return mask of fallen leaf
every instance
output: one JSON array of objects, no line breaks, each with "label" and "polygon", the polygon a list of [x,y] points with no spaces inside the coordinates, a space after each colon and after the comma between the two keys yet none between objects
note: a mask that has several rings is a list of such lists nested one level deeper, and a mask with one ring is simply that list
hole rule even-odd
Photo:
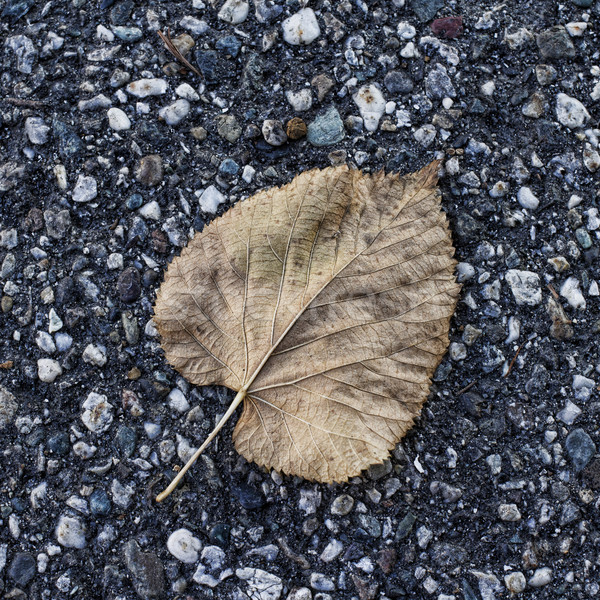
[{"label": "fallen leaf", "polygon": [[[373,464],[382,462],[411,426],[428,394],[430,379],[447,348],[449,323],[461,287],[454,280],[454,251],[437,184],[438,161],[405,177],[381,172],[371,175],[344,166],[305,172],[285,186],[262,191],[235,206],[200,232],[170,265],[156,299],[155,320],[168,361],[194,385],[222,384],[238,392],[229,410],[196,454],[196,458],[243,401],[243,411],[233,433],[236,450],[251,462],[289,474],[321,482],[345,481]],[[163,499],[176,486],[178,479],[157,499]],[[181,470],[181,477],[193,461]]]}]

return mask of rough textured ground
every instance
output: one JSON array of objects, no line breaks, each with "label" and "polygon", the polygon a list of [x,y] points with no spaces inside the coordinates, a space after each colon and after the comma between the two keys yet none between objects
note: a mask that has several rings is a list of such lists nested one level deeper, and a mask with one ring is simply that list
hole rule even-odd
[{"label": "rough textured ground", "polygon": [[[0,288],[0,437],[0,584],[4,598],[175,598],[262,599],[430,598],[443,600],[507,598],[523,590],[528,598],[595,598],[600,592],[599,354],[598,117],[600,113],[599,1],[541,0],[500,4],[444,0],[309,2],[302,35],[317,35],[305,46],[292,45],[281,24],[304,3],[255,0],[243,21],[233,24],[218,16],[221,2],[104,0],[37,3],[32,0],[4,0],[0,5]],[[167,263],[212,217],[261,188],[286,182],[301,170],[346,162],[366,170],[412,170],[443,157],[442,200],[452,223],[463,291],[452,326],[450,351],[438,369],[423,416],[388,462],[346,485],[317,485],[264,472],[240,459],[232,448],[230,424],[171,498],[159,506],[152,501],[184,457],[201,442],[232,396],[221,389],[191,389],[164,361],[151,319],[153,298]],[[204,76],[181,70],[156,33],[170,29],[173,39],[185,33],[196,41],[187,58]],[[281,129],[295,116],[308,125],[308,138],[286,140]],[[137,98],[127,85],[148,77],[162,80],[131,89],[158,94]],[[434,18],[462,16],[463,29],[455,22],[431,25]],[[296,138],[304,129],[298,121],[288,132]],[[241,1],[233,20],[245,16]]]}]

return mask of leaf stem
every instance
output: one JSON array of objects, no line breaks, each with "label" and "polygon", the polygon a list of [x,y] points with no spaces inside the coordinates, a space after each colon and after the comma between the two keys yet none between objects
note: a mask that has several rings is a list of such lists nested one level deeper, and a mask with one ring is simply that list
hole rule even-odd
[{"label": "leaf stem", "polygon": [[246,389],[242,388],[238,393],[225,413],[208,437],[171,482],[167,488],[156,497],[156,501],[160,502],[167,498],[174,490],[178,485],[185,474],[198,458],[227,422],[244,399],[246,395]]}]

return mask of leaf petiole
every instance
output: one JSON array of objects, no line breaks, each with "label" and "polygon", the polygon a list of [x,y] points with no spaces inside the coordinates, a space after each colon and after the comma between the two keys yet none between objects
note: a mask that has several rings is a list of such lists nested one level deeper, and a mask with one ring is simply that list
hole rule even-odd
[{"label": "leaf petiole", "polygon": [[242,388],[237,394],[228,409],[208,437],[171,482],[167,488],[156,497],[156,502],[161,502],[169,496],[179,484],[184,475],[195,462],[210,443],[216,436],[233,414],[238,406],[242,403],[246,395],[246,389]]}]

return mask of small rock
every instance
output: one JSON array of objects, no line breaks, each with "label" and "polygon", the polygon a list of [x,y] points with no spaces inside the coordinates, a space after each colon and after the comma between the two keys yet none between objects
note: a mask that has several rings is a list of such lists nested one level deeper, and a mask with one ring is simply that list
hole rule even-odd
[{"label": "small rock", "polygon": [[216,118],[218,135],[231,143],[236,143],[242,133],[242,129],[234,116],[229,114],[221,115]]},{"label": "small rock", "polygon": [[439,63],[436,63],[434,67],[428,74],[425,79],[425,89],[428,97],[440,100],[447,97],[452,98],[456,98],[456,92],[447,71],[446,67]]},{"label": "small rock", "polygon": [[129,93],[139,98],[144,98],[150,96],[164,94],[168,88],[167,82],[163,79],[153,78],[143,79],[132,82],[125,87]]},{"label": "small rock", "polygon": [[23,35],[17,35],[6,38],[5,45],[15,53],[17,59],[16,68],[19,72],[26,74],[31,74],[37,55],[37,51],[31,39]]},{"label": "small rock", "polygon": [[414,84],[412,80],[405,71],[395,70],[387,72],[384,78],[384,85],[389,92],[393,94],[408,94],[413,90]]},{"label": "small rock", "polygon": [[143,34],[141,29],[137,27],[119,26],[113,26],[112,29],[113,33],[121,40],[129,43],[137,41],[141,39]]},{"label": "small rock", "polygon": [[509,522],[515,522],[521,520],[521,514],[516,504],[500,504],[498,508],[498,514],[501,520]]},{"label": "small rock", "polygon": [[320,592],[329,592],[335,590],[335,585],[332,579],[321,573],[313,572],[310,576],[310,584],[311,588]]},{"label": "small rock", "polygon": [[273,146],[280,146],[287,142],[287,136],[280,121],[272,119],[268,119],[263,122],[262,129],[262,133],[264,138],[267,143]]},{"label": "small rock", "polygon": [[100,110],[109,108],[111,105],[110,99],[103,94],[100,94],[88,100],[83,100],[78,103],[78,109],[83,112]]},{"label": "small rock", "polygon": [[297,112],[302,112],[310,109],[312,105],[312,95],[310,89],[304,88],[296,92],[290,91],[286,92],[286,98],[293,109]]},{"label": "small rock", "polygon": [[19,405],[15,397],[11,392],[1,385],[0,386],[0,430],[11,424],[18,409]]},{"label": "small rock", "polygon": [[567,400],[565,407],[557,414],[557,418],[567,425],[571,425],[577,418],[581,414],[582,410],[578,406],[571,402],[572,401]]},{"label": "small rock", "polygon": [[327,563],[331,562],[337,558],[343,551],[344,547],[341,541],[335,540],[331,540],[324,549],[320,556],[320,561]]},{"label": "small rock", "polygon": [[100,489],[95,489],[90,496],[89,499],[90,512],[94,515],[103,516],[110,514],[111,508],[111,502],[107,494],[104,490]]},{"label": "small rock", "polygon": [[523,271],[512,269],[505,274],[505,279],[510,286],[517,305],[523,305],[534,306],[541,303],[542,297],[539,276],[535,273],[528,271]]},{"label": "small rock", "polygon": [[307,135],[307,125],[300,117],[295,117],[287,122],[286,127],[286,133],[288,138],[292,140],[297,140],[302,138]]},{"label": "small rock", "polygon": [[108,110],[107,113],[110,128],[116,131],[120,131],[129,130],[131,127],[131,122],[129,118],[125,112],[119,108],[113,107]]},{"label": "small rock", "polygon": [[338,516],[344,516],[350,513],[354,506],[354,499],[347,494],[343,494],[335,498],[331,506],[331,514]]},{"label": "small rock", "polygon": [[207,564],[212,571],[220,570],[223,566],[225,562],[226,558],[226,554],[219,546],[210,545],[203,548],[201,555],[201,560],[206,564]]},{"label": "small rock", "polygon": [[227,197],[213,185],[211,185],[203,191],[198,200],[202,211],[208,214],[215,214],[219,206],[226,201]]},{"label": "small rock", "polygon": [[560,288],[560,295],[567,300],[570,305],[574,308],[582,310],[586,310],[586,302],[579,287],[579,280],[575,277],[569,277],[562,285]]},{"label": "small rock", "polygon": [[84,410],[81,417],[83,423],[91,432],[100,434],[108,430],[113,420],[113,407],[108,401],[105,395],[94,392],[90,392],[82,406]]},{"label": "small rock", "polygon": [[50,359],[40,359],[37,361],[38,371],[38,378],[42,381],[47,383],[51,383],[55,381],[57,377],[62,374],[62,368],[57,360]]},{"label": "small rock", "polygon": [[43,213],[47,234],[54,239],[62,239],[71,226],[71,220],[69,211],[65,209],[59,211],[47,210]]},{"label": "small rock", "polygon": [[282,25],[284,40],[291,45],[307,45],[313,42],[320,34],[320,30],[315,13],[312,8],[303,8],[295,14],[284,20]]},{"label": "small rock", "polygon": [[141,291],[141,284],[139,271],[134,267],[129,267],[123,271],[119,277],[117,284],[120,298],[122,302],[130,303],[133,302],[139,298]]},{"label": "small rock", "polygon": [[253,487],[245,483],[242,482],[236,485],[232,485],[231,489],[242,507],[247,510],[256,510],[262,508],[266,502],[263,494]]},{"label": "small rock", "polygon": [[[200,36],[205,34],[209,30],[209,26],[204,20],[198,19],[189,15],[186,15],[181,19],[179,24],[182,28],[186,29],[196,36]],[[185,43],[185,48],[186,52],[183,52],[181,48],[179,48],[184,56],[195,44],[193,43],[190,45]]]},{"label": "small rock", "polygon": [[243,0],[227,0],[223,5],[218,14],[218,18],[230,24],[239,24],[245,21],[249,12],[249,3]]},{"label": "small rock", "polygon": [[188,529],[182,528],[172,533],[169,537],[167,543],[167,548],[172,555],[183,563],[194,563],[198,561],[199,555],[199,551],[202,546],[200,540],[194,536]]},{"label": "small rock", "polygon": [[256,600],[279,600],[283,591],[283,584],[280,578],[270,573],[260,569],[254,568],[242,568],[236,570],[236,576],[240,579],[246,581],[248,588],[248,596]]},{"label": "small rock", "polygon": [[311,79],[311,86],[316,89],[318,101],[322,102],[325,97],[333,87],[335,85],[333,80],[325,74],[320,74]]},{"label": "small rock", "polygon": [[460,36],[463,32],[463,22],[462,17],[458,16],[459,17],[450,17],[435,19],[430,26],[434,34],[447,39],[454,39]]},{"label": "small rock", "polygon": [[570,58],[574,57],[576,53],[575,48],[567,32],[564,27],[559,25],[546,30],[537,35],[536,40],[541,56],[545,59],[553,59]]},{"label": "small rock", "polygon": [[590,116],[584,105],[578,100],[560,92],[557,97],[556,112],[557,118],[560,123],[570,128],[575,128],[582,127],[586,121],[590,120]]},{"label": "small rock", "polygon": [[412,0],[410,3],[410,7],[421,23],[425,23],[432,20],[440,9],[444,6],[444,0]]},{"label": "small rock", "polygon": [[133,582],[137,593],[142,599],[147,600],[155,598],[163,598],[165,590],[164,566],[155,552],[142,552],[138,544],[135,540],[131,540],[124,545],[123,552],[125,564],[132,576]]},{"label": "small rock", "polygon": [[372,84],[371,85],[363,86],[353,96],[353,100],[357,106],[364,122],[365,129],[370,132],[375,132],[379,124],[380,119],[385,112],[386,102],[379,88]]},{"label": "small rock", "polygon": [[11,579],[18,585],[22,587],[26,586],[34,577],[36,573],[36,560],[32,554],[23,552],[18,552],[15,555],[10,566],[8,573]]},{"label": "small rock", "polygon": [[521,112],[525,116],[536,119],[541,117],[544,112],[546,104],[545,98],[542,94],[538,93],[533,93],[523,107]]},{"label": "small rock", "polygon": [[188,100],[181,98],[170,105],[161,109],[159,112],[159,116],[164,119],[167,124],[173,126],[178,124],[190,113],[190,104]]},{"label": "small rock", "polygon": [[552,581],[552,570],[548,567],[543,567],[536,570],[533,575],[528,582],[529,586],[534,587],[542,587],[548,584]]},{"label": "small rock", "polygon": [[504,576],[504,581],[507,588],[512,594],[518,594],[524,591],[526,586],[526,580],[524,574],[521,572],[513,572],[508,574]]},{"label": "small rock", "polygon": [[86,545],[86,537],[85,539],[86,530],[85,525],[76,517],[71,517],[62,515],[55,530],[55,533],[58,543],[67,548],[83,549]]},{"label": "small rock", "polygon": [[574,430],[567,436],[566,445],[567,452],[572,462],[576,472],[582,471],[587,465],[596,453],[596,446],[585,430],[579,428]]},{"label": "small rock", "polygon": [[163,167],[163,162],[160,155],[149,155],[143,157],[140,161],[136,170],[136,177],[138,181],[144,185],[151,187],[155,186],[162,182],[164,174]]},{"label": "small rock", "polygon": [[95,177],[79,175],[72,196],[74,202],[84,203],[92,200],[97,197],[97,183]]},{"label": "small rock", "polygon": [[107,360],[106,352],[106,348],[100,345],[88,344],[84,350],[82,357],[85,363],[96,365],[94,366],[102,367],[106,364]]},{"label": "small rock", "polygon": [[523,187],[519,189],[517,196],[519,204],[524,208],[529,210],[533,210],[537,209],[539,205],[539,201],[537,197],[533,194],[532,190],[528,187]]},{"label": "small rock", "polygon": [[600,153],[593,148],[589,143],[586,143],[584,148],[583,155],[583,161],[585,166],[591,173],[595,173],[600,167]]},{"label": "small rock", "polygon": [[51,128],[45,124],[42,118],[38,117],[28,117],[25,122],[25,131],[31,143],[38,145],[45,144],[48,140],[48,135]]},{"label": "small rock", "polygon": [[331,145],[340,142],[345,136],[344,126],[339,113],[335,107],[331,106],[326,110],[318,115],[308,126],[307,131],[307,140],[314,146],[319,147]]},{"label": "small rock", "polygon": [[320,490],[316,487],[308,489],[305,488],[300,490],[300,498],[298,508],[303,511],[305,515],[315,514],[321,503],[322,497]]}]

